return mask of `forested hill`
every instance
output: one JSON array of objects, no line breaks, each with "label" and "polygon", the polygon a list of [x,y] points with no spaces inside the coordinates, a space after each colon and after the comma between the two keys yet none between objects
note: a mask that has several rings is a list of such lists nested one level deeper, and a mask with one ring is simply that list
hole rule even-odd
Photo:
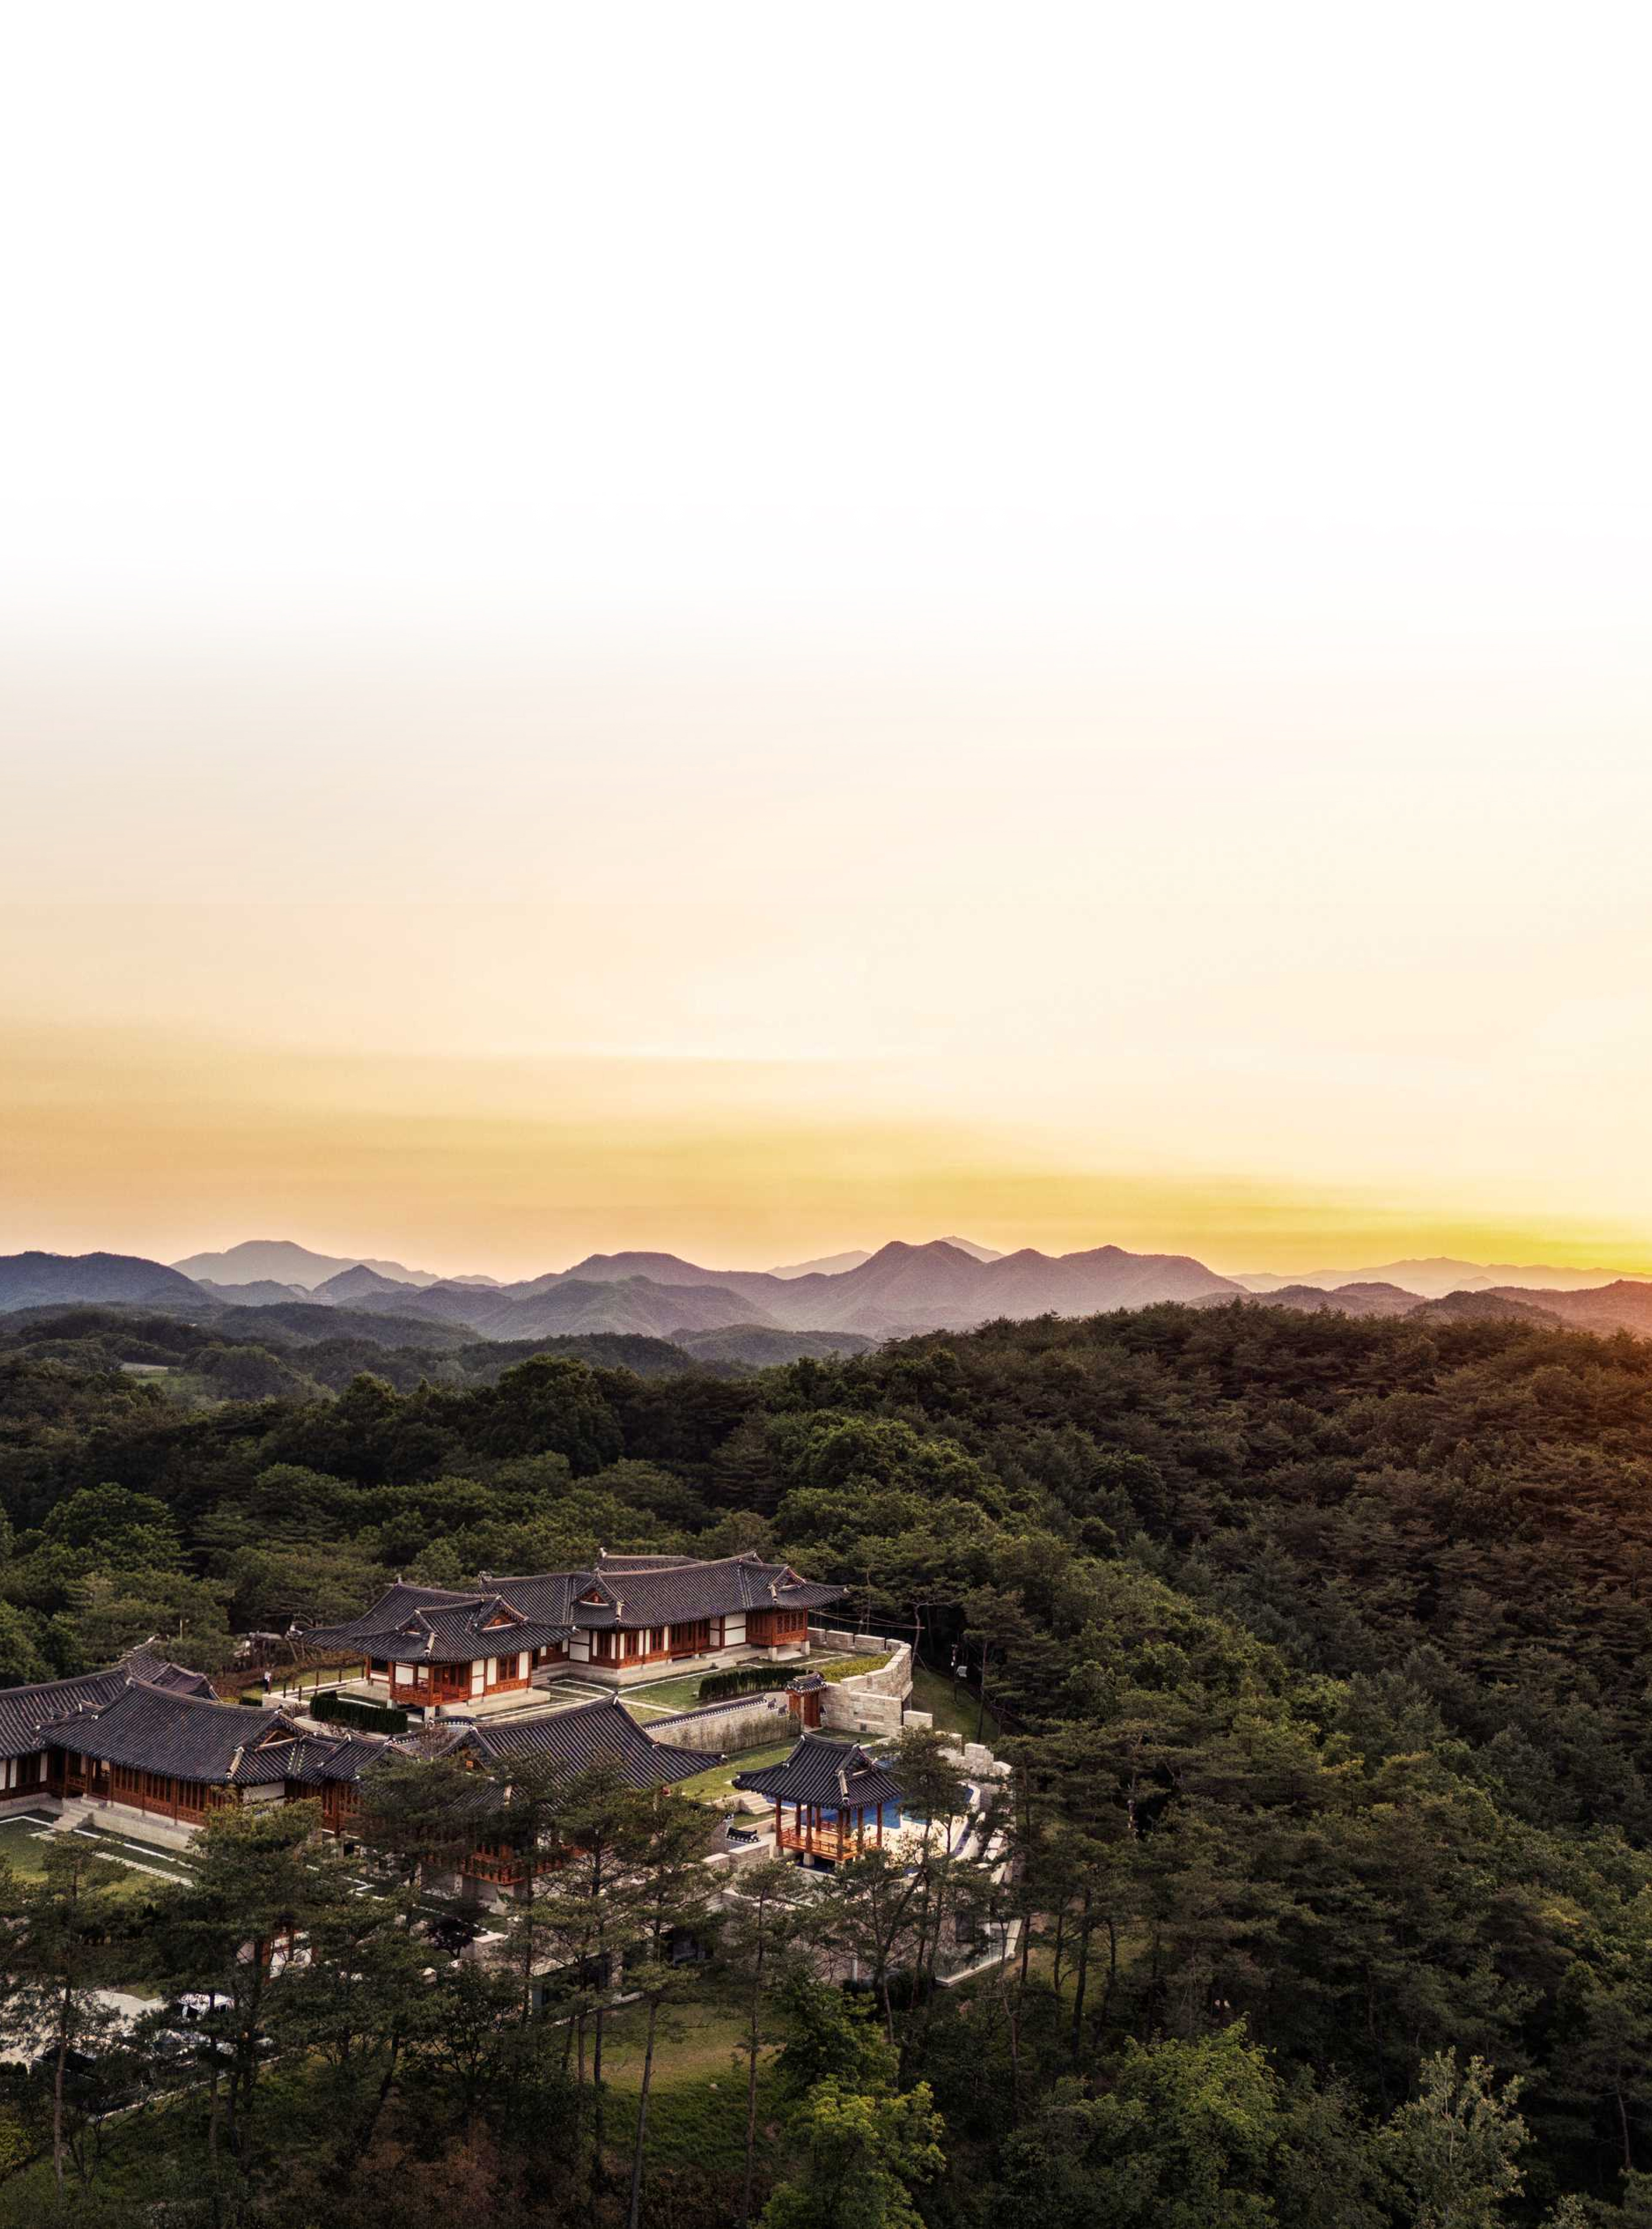
[{"label": "forested hill", "polygon": [[[189,1408],[112,1366],[30,1352],[0,1359],[0,1498],[16,1538],[0,1570],[0,1658],[10,1680],[79,1668],[150,1632],[210,1664],[236,1628],[353,1610],[388,1573],[439,1582],[573,1563],[610,1548],[776,1549],[947,1664],[957,1645],[1008,1718],[1021,1766],[1021,1897],[1038,1931],[1024,1997],[964,1995],[925,2015],[903,2058],[903,2079],[928,2079],[947,2126],[945,2173],[919,2195],[933,2224],[975,2225],[1004,2205],[1034,2224],[1513,2222],[1644,2224],[1651,2219],[1652,1888],[1652,1346],[1513,1322],[1346,1318],[1243,1305],[992,1326],[740,1378],[640,1375],[553,1354],[506,1368],[491,1384],[391,1386],[358,1377],[339,1395]],[[1449,2151],[1473,2116],[1433,2055],[1454,2051],[1525,2085],[1493,2118],[1521,2187],[1428,2213],[1429,2145]],[[1203,2210],[1172,2212],[1163,2191],[1211,2176]]]}]

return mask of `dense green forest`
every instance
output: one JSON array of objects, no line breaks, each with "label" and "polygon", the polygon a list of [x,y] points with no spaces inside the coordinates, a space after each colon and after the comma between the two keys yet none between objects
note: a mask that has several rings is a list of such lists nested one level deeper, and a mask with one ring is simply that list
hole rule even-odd
[{"label": "dense green forest", "polygon": [[[259,1351],[293,1383],[235,1383],[234,1343],[198,1327],[83,1310],[15,1326],[0,1354],[0,1680],[83,1669],[151,1634],[204,1669],[227,1661],[235,1631],[349,1615],[394,1574],[439,1583],[574,1564],[609,1549],[778,1550],[945,1669],[960,1655],[1006,1727],[1023,1955],[990,1980],[943,1991],[898,1926],[887,1936],[887,2014],[801,1979],[772,1989],[762,2015],[764,2116],[750,2207],[775,2229],[981,2229],[1008,2209],[1028,2229],[1357,2229],[1652,2224],[1652,1346],[1508,1324],[1360,1320],[1245,1306],[1002,1325],[755,1373],[650,1372],[650,1356],[556,1352],[463,1364],[361,1343],[330,1391],[313,1350]],[[719,2101],[743,2113],[746,2087],[708,2011],[752,1969],[752,1943],[731,1942],[662,2014],[662,2079],[681,2061],[635,2190],[618,2092],[607,2125],[561,2021],[535,2040],[517,1995],[448,2006],[439,2036],[315,2040],[317,2091],[261,2117],[237,2154],[232,2218],[275,2225],[445,2221],[461,2203],[498,2222],[626,2222],[698,2229],[747,2212],[741,2150],[719,2151]],[[366,2131],[314,2174],[328,2084],[354,2098],[360,2080],[383,2095]],[[198,2154],[182,2150],[165,2222],[205,2220]],[[836,1924],[876,1930],[879,1890],[848,1883]],[[95,2160],[70,2209],[125,2205]],[[12,2142],[20,2189],[39,2148],[19,2104]]]}]

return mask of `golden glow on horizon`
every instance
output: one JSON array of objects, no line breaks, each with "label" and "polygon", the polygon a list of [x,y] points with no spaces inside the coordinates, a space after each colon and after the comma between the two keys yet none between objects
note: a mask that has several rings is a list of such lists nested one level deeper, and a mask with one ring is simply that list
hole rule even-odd
[{"label": "golden glow on horizon", "polygon": [[0,1114],[15,1161],[41,1179],[9,1243],[138,1251],[165,1258],[253,1236],[295,1237],[320,1251],[395,1256],[414,1267],[522,1276],[623,1246],[667,1249],[714,1265],[746,1268],[953,1229],[1006,1249],[1029,1243],[1053,1252],[1111,1241],[1137,1250],[1192,1252],[1224,1269],[1347,1267],[1424,1251],[1644,1272],[1651,1256],[1603,1226],[1500,1220],[1386,1201],[1367,1185],[1329,1195],[1231,1175],[1085,1171],[957,1124],[885,1121],[844,1109],[823,1120],[804,1076],[729,1064],[520,1063],[478,1079],[438,1061],[320,1062],[100,1031],[77,1052],[60,1037],[29,1045],[0,1084]]},{"label": "golden glow on horizon", "polygon": [[1015,692],[899,680],[900,733],[858,730],[820,671],[625,676],[522,659],[479,737],[472,667],[425,659],[355,673],[300,719],[290,668],[103,668],[94,683],[0,674],[0,713],[42,743],[20,786],[25,830],[0,950],[7,1184],[0,1244],[181,1254],[261,1234],[450,1269],[525,1275],[624,1244],[747,1266],[956,1229],[990,1244],[1193,1251],[1222,1269],[1320,1268],[1430,1252],[1638,1269],[1652,1260],[1652,1185],[1642,1146],[1652,1004],[1626,904],[1652,808],[1652,763],[1600,703],[1559,787],[1540,708],[1423,753],[1387,742],[1438,722],[1437,678],[1393,679],[1344,710],[1238,667],[1219,690],[1079,682]]}]

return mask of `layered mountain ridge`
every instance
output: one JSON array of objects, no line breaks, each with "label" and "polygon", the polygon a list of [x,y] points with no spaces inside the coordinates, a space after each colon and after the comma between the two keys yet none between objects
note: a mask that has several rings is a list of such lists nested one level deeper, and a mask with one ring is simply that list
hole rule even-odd
[{"label": "layered mountain ridge", "polygon": [[[271,1306],[308,1304],[413,1321],[464,1326],[490,1339],[514,1339],[596,1331],[664,1337],[729,1330],[830,1333],[874,1339],[935,1329],[964,1329],[1000,1316],[1092,1314],[1164,1301],[1208,1302],[1242,1297],[1241,1288],[1188,1256],[1135,1255],[1111,1245],[1054,1257],[1028,1248],[1002,1256],[968,1243],[939,1240],[917,1244],[895,1240],[845,1269],[716,1270],[665,1252],[633,1250],[590,1256],[567,1269],[507,1284],[390,1274],[394,1266],[359,1261],[316,1277],[330,1259],[279,1242],[254,1242],[212,1257],[198,1275],[128,1257],[27,1256],[0,1259],[0,1310],[77,1300]],[[224,1276],[225,1263],[246,1275]]]},{"label": "layered mountain ridge", "polygon": [[[1324,1275],[1267,1281],[1223,1276],[1190,1256],[1132,1253],[1112,1244],[1054,1256],[1029,1247],[1005,1253],[946,1238],[921,1243],[893,1241],[838,1269],[798,1265],[764,1271],[712,1269],[664,1251],[636,1249],[591,1255],[567,1268],[508,1283],[394,1272],[400,1265],[361,1261],[332,1269],[331,1258],[281,1242],[254,1242],[204,1259],[249,1272],[243,1276],[189,1276],[182,1266],[106,1253],[68,1256],[35,1252],[0,1258],[0,1311],[77,1303],[142,1305],[189,1314],[227,1307],[334,1312],[355,1322],[383,1320],[505,1341],[600,1333],[700,1340],[737,1331],[750,1343],[810,1335],[869,1342],[936,1330],[966,1330],[994,1319],[1087,1315],[1169,1301],[1202,1306],[1242,1301],[1357,1317],[1495,1318],[1652,1337],[1652,1282],[1617,1277],[1580,1289],[1556,1282],[1578,1273],[1534,1269],[1494,1285],[1489,1271],[1446,1259],[1393,1266],[1423,1272],[1413,1284],[1374,1275],[1330,1284]],[[300,1279],[263,1274],[296,1262]],[[1441,1291],[1447,1272],[1476,1272]]]},{"label": "layered mountain ridge", "polygon": [[945,1240],[915,1245],[897,1240],[846,1271],[794,1274],[711,1269],[668,1254],[634,1251],[591,1256],[564,1270],[484,1292],[447,1282],[421,1289],[355,1282],[345,1294],[355,1307],[464,1322],[491,1338],[528,1337],[574,1330],[645,1331],[660,1336],[734,1326],[855,1333],[876,1339],[938,1328],[966,1328],[996,1316],[1089,1314],[1164,1300],[1211,1301],[1239,1296],[1239,1288],[1188,1256],[1134,1256],[1113,1246],[1054,1258],[1030,1249],[986,1260]]}]

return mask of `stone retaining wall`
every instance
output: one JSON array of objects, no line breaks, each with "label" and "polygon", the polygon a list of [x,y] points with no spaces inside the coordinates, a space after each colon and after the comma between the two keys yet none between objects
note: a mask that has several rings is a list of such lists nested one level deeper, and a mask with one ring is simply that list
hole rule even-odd
[{"label": "stone retaining wall", "polygon": [[912,1663],[910,1645],[875,1636],[811,1628],[810,1643],[859,1653],[889,1652],[887,1663],[841,1681],[828,1680],[821,1692],[823,1730],[890,1738],[900,1734],[912,1686]]}]

